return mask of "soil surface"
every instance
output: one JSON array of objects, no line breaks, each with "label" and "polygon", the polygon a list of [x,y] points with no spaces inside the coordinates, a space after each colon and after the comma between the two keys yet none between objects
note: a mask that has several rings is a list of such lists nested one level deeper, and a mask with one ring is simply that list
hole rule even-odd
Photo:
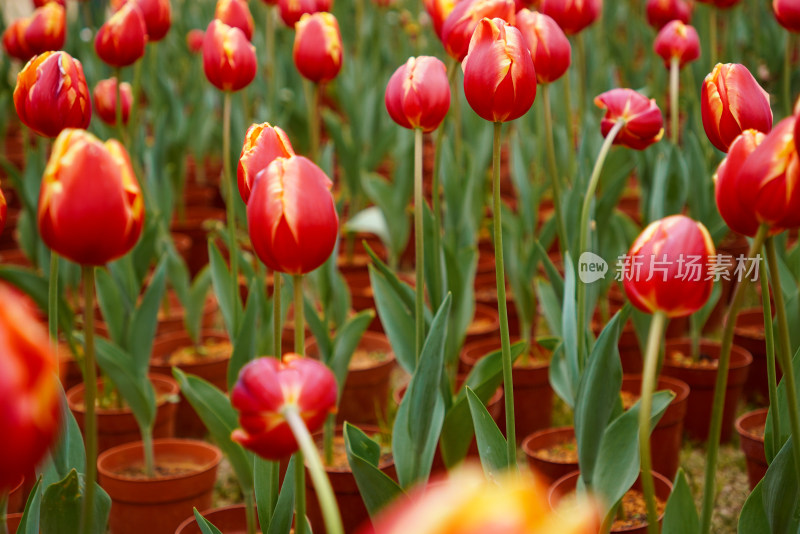
[{"label": "soil surface", "polygon": [[[612,530],[630,529],[630,528],[643,526],[647,524],[646,509],[646,505],[644,497],[640,491],[631,489],[623,497],[622,502],[623,512],[613,523]],[[665,506],[665,502],[656,497],[656,506],[659,516],[663,513]]]},{"label": "soil surface", "polygon": [[354,369],[358,370],[372,367],[379,363],[386,362],[389,358],[389,354],[384,351],[370,351],[362,349],[357,349],[353,354],[348,368],[352,370]]},{"label": "soil surface", "polygon": [[188,365],[210,360],[218,360],[230,357],[232,350],[232,344],[228,341],[208,341],[198,347],[194,346],[185,347],[177,350],[167,357],[160,360],[166,365],[174,366],[181,365]]},{"label": "soil surface", "polygon": [[539,449],[533,452],[536,457],[547,461],[559,463],[578,463],[578,458],[577,443],[575,437],[569,441],[547,448]]},{"label": "soil surface", "polygon": [[[156,478],[180,476],[198,471],[197,465],[186,462],[176,462],[158,464],[155,466]],[[145,475],[143,464],[135,464],[114,472],[118,475],[127,478],[145,480],[150,478]]]}]

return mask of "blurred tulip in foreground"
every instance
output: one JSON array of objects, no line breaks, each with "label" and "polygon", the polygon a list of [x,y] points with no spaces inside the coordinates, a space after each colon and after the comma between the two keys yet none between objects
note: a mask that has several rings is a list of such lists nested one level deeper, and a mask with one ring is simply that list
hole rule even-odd
[{"label": "blurred tulip in foreground", "polygon": [[0,234],[4,228],[7,216],[7,204],[6,199],[4,193],[0,189]]},{"label": "blurred tulip in foreground", "polygon": [[237,175],[238,188],[243,201],[246,205],[249,200],[256,177],[259,173],[267,168],[272,161],[279,157],[287,158],[295,154],[287,135],[282,129],[276,126],[274,127],[268,123],[252,124],[245,134],[245,139],[238,164]]},{"label": "blurred tulip in foreground", "polygon": [[239,412],[240,428],[232,432],[232,439],[266,459],[277,460],[287,457],[298,450],[298,444],[286,419],[285,410],[295,410],[302,418],[310,433],[320,429],[328,415],[334,412],[337,398],[337,384],[333,373],[320,361],[301,357],[295,354],[286,354],[282,361],[273,357],[258,358],[244,366],[231,393],[232,406]]},{"label": "blurred tulip in foreground", "polygon": [[800,32],[800,3],[796,0],[773,0],[772,4],[773,12],[778,22],[786,29],[793,32]]},{"label": "blurred tulip in foreground", "polygon": [[11,23],[3,34],[3,46],[9,55],[23,61],[27,61],[36,55],[49,51],[57,51],[64,47],[66,27],[65,8],[57,3],[49,3],[37,8],[30,17],[18,19]]},{"label": "blurred tulip in foreground", "polygon": [[445,20],[442,27],[442,40],[448,54],[459,62],[463,61],[469,50],[471,39],[480,21],[485,18],[491,19],[498,18],[512,25],[515,23],[515,6],[513,0],[463,0],[457,3]]},{"label": "blurred tulip in foreground", "polygon": [[721,215],[731,230],[740,234],[752,237],[756,235],[759,225],[750,202],[743,203],[740,199],[738,188],[738,177],[747,158],[764,139],[765,134],[752,129],[748,129],[738,136],[731,145],[726,156],[719,165],[714,176],[716,204]]},{"label": "blurred tulip in foreground", "polygon": [[516,26],[521,32],[527,43],[531,53],[538,83],[543,84],[555,81],[565,74],[571,63],[571,46],[564,32],[552,18],[541,13],[524,9],[516,13]]},{"label": "blurred tulip in foreground", "polygon": [[215,12],[215,18],[230,26],[239,28],[244,33],[248,40],[252,40],[254,28],[254,21],[246,0],[218,0]]},{"label": "blurred tulip in foreground", "polygon": [[251,83],[255,77],[257,68],[255,49],[240,29],[229,26],[223,22],[215,19],[209,25],[205,33],[203,45],[203,59],[204,71],[208,80],[217,88],[224,91],[239,91]]},{"label": "blurred tulip in foreground", "polygon": [[601,122],[601,132],[604,137],[608,134],[616,123],[621,120],[625,123],[614,139],[614,144],[619,144],[637,150],[642,150],[663,138],[663,118],[660,110],[653,99],[649,99],[643,95],[631,89],[625,88],[619,88],[608,91],[597,96],[594,101],[597,106],[607,110]]},{"label": "blurred tulip in foreground", "polygon": [[332,7],[332,0],[278,0],[279,12],[282,20],[287,27],[294,28],[296,24],[304,14],[311,14],[319,12],[329,12]]},{"label": "blurred tulip in foreground", "polygon": [[83,265],[103,265],[126,254],[137,242],[142,230],[144,219],[144,202],[126,150],[119,142],[113,139],[103,143],[86,131],[69,129],[63,131],[55,141],[42,181],[38,210],[39,231],[45,244],[59,254],[76,263]]},{"label": "blurred tulip in foreground", "polygon": [[[103,122],[111,126],[115,126],[117,121],[117,80],[114,76],[113,78],[102,80],[97,83],[93,92],[94,107],[97,114]],[[129,83],[123,82],[119,89],[122,101],[121,110],[122,120],[123,124],[127,124],[129,117],[132,101],[132,89]]]},{"label": "blurred tulip in foreground", "polygon": [[55,3],[63,7],[65,7],[66,3],[66,0],[33,0],[33,4],[35,8],[41,7],[49,3]]},{"label": "blurred tulip in foreground", "polygon": [[390,116],[399,125],[410,129],[419,128],[426,132],[431,132],[439,126],[447,114],[450,104],[450,89],[445,65],[437,58],[429,56],[411,58],[394,72],[388,83],[385,94],[385,105]]},{"label": "blurred tulip in foreground", "polygon": [[554,19],[567,35],[573,35],[578,33],[590,25],[597,20],[601,13],[603,5],[602,0],[541,0],[538,10]]},{"label": "blurred tulip in foreground", "polygon": [[114,67],[124,67],[133,64],[144,55],[147,38],[147,31],[144,18],[139,8],[135,2],[129,2],[111,16],[107,22],[99,29],[95,41],[95,49],[101,60]]},{"label": "blurred tulip in foreground", "polygon": [[326,82],[335,78],[341,69],[343,47],[338,22],[334,15],[327,12],[320,12],[312,14],[304,14],[296,25],[296,30],[293,51],[293,57],[296,68],[304,78],[316,83]]},{"label": "blurred tulip in foreground", "polygon": [[140,9],[144,18],[147,30],[148,38],[149,42],[157,42],[164,38],[170,28],[172,15],[171,10],[170,0],[112,0],[111,3],[113,8],[117,10],[127,3],[132,2],[136,3]]},{"label": "blurred tulip in foreground", "polygon": [[56,137],[64,128],[87,128],[91,119],[91,102],[81,63],[64,51],[47,52],[32,59],[18,75],[13,97],[16,112],[23,123],[40,135],[47,137]]},{"label": "blurred tulip in foreground", "polygon": [[646,9],[647,22],[656,29],[660,29],[673,20],[678,20],[686,24],[690,23],[691,15],[691,5],[685,0],[647,0]]},{"label": "blurred tulip in foreground", "polygon": [[663,27],[659,32],[654,43],[654,50],[664,61],[665,66],[669,69],[673,58],[677,58],[681,68],[686,64],[695,60],[700,57],[700,44],[698,34],[694,27],[685,24],[678,20],[673,20]]},{"label": "blurred tulip in foreground", "polygon": [[766,133],[771,130],[773,119],[768,93],[760,86],[747,68],[740,64],[716,64],[711,73],[704,80],[701,91],[701,110],[704,129],[711,143],[725,153],[734,139],[746,129],[753,129]]},{"label": "blurred tulip in foreground", "polygon": [[0,351],[0,434],[9,437],[0,443],[0,454],[4,460],[0,464],[0,492],[8,491],[25,476],[33,472],[57,437],[61,418],[57,370],[47,331],[36,318],[32,303],[5,284],[0,285]]}]

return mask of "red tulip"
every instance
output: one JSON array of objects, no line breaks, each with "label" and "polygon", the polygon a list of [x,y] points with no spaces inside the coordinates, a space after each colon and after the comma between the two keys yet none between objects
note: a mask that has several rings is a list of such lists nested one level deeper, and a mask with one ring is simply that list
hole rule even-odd
[{"label": "red tulip", "polygon": [[661,139],[663,135],[663,117],[654,99],[650,99],[631,89],[614,89],[597,96],[594,101],[597,106],[607,111],[601,122],[601,133],[605,137],[619,120],[624,120],[625,124],[615,137],[614,144],[619,144],[637,150],[642,150]]},{"label": "red tulip", "polygon": [[41,7],[49,3],[55,3],[63,7],[67,6],[66,5],[66,0],[33,0],[33,4],[35,8]]},{"label": "red tulip", "polygon": [[61,419],[61,406],[55,358],[51,352],[49,338],[46,330],[37,319],[32,303],[5,284],[0,285],[0,349],[0,432],[7,437],[0,444],[0,456],[5,459],[0,464],[0,491],[8,491],[39,464],[57,437]]},{"label": "red tulip", "polygon": [[148,39],[151,42],[157,42],[164,38],[171,26],[171,11],[170,0],[111,0],[112,7],[116,10],[120,9],[124,4],[131,1],[136,3],[140,9],[144,18],[146,24]]},{"label": "red tulip", "polygon": [[130,1],[115,13],[111,17],[98,31],[95,41],[95,49],[101,60],[114,67],[124,67],[133,64],[144,55],[147,38],[147,31],[144,18],[137,4]]},{"label": "red tulip", "polygon": [[251,83],[255,77],[257,65],[255,49],[240,29],[231,27],[215,18],[209,25],[205,33],[203,45],[203,57],[204,71],[208,80],[219,89],[225,91],[239,91]]},{"label": "red tulip", "polygon": [[774,14],[778,22],[786,29],[792,32],[800,32],[800,3],[796,0],[773,0],[772,5]]},{"label": "red tulip", "polygon": [[3,45],[7,53],[11,56],[26,62],[36,55],[49,51],[59,50],[64,46],[66,25],[65,8],[56,3],[48,3],[36,9],[30,17],[16,20],[9,26],[3,34]]},{"label": "red tulip", "polygon": [[567,35],[573,35],[578,33],[593,23],[600,15],[603,7],[602,0],[541,0],[538,10],[554,19]]},{"label": "red tulip", "polygon": [[332,7],[332,0],[278,0],[279,12],[282,20],[287,27],[294,28],[296,24],[304,14],[313,14],[319,12],[329,12]]},{"label": "red tulip", "polygon": [[308,273],[323,264],[333,252],[338,235],[338,218],[333,197],[331,193],[332,183],[322,170],[309,160],[300,156],[291,156],[287,158],[277,158],[264,170],[257,175],[247,206],[247,213],[249,233],[254,249],[260,260],[273,270],[294,275]]},{"label": "red tulip", "polygon": [[725,153],[734,139],[746,129],[753,129],[766,133],[770,131],[773,119],[768,93],[761,88],[747,68],[740,64],[717,64],[709,75],[704,80],[701,91],[701,110],[704,129],[711,143]]},{"label": "red tulip", "polygon": [[751,202],[741,202],[739,194],[738,177],[747,158],[763,140],[766,135],[761,132],[752,129],[746,130],[733,141],[726,156],[719,165],[714,176],[716,203],[721,216],[732,231],[752,237],[757,233],[759,222],[756,217]]},{"label": "red tulip", "polygon": [[39,230],[45,244],[59,254],[76,263],[84,265],[103,265],[126,254],[136,243],[141,233],[144,220],[144,202],[126,150],[120,143],[113,139],[103,143],[85,130],[64,130],[56,140],[42,180],[38,211]]},{"label": "red tulip", "polygon": [[700,54],[700,44],[697,32],[692,26],[685,24],[679,20],[673,20],[663,27],[659,32],[654,43],[654,50],[664,61],[665,65],[669,70],[671,63],[673,57],[679,59],[679,67],[681,68],[686,64],[699,58]]},{"label": "red tulip", "polygon": [[1,233],[5,225],[7,214],[7,204],[6,199],[1,189],[0,191],[0,233]]},{"label": "red tulip", "polygon": [[691,17],[691,5],[684,0],[647,0],[646,9],[647,22],[656,29],[660,29],[673,20],[679,20],[685,24],[689,24]]},{"label": "red tulip", "polygon": [[218,0],[215,12],[215,18],[232,27],[236,27],[243,31],[248,40],[252,40],[254,28],[254,21],[248,6],[245,0]]},{"label": "red tulip", "polygon": [[333,373],[320,361],[301,357],[295,354],[286,354],[282,361],[272,357],[258,358],[243,367],[231,394],[232,406],[239,411],[239,420],[241,427],[232,433],[232,439],[265,459],[280,460],[297,451],[299,447],[286,418],[285,410],[290,409],[296,410],[312,434],[321,427],[328,416],[335,411],[337,395],[337,384]]},{"label": "red tulip", "polygon": [[519,30],[500,19],[482,19],[470,40],[469,51],[462,65],[464,73],[464,90],[468,103],[480,117],[492,122],[504,122],[513,120],[525,114],[532,106],[536,93],[536,76],[530,52]]},{"label": "red tulip", "polygon": [[396,70],[389,80],[385,94],[385,105],[390,116],[399,125],[410,129],[419,128],[426,132],[431,132],[439,126],[447,114],[450,104],[450,89],[445,65],[437,58],[429,56],[411,57],[407,62]]},{"label": "red tulip", "polygon": [[295,154],[287,135],[281,128],[272,126],[268,123],[254,124],[247,130],[238,165],[237,174],[238,188],[244,204],[248,203],[256,177],[262,170],[266,169],[273,160],[279,157],[287,158]]},{"label": "red tulip", "polygon": [[445,21],[454,8],[458,0],[423,0],[423,3],[426,10],[431,19],[434,30],[438,37],[442,40],[442,28]]},{"label": "red tulip", "polygon": [[713,287],[713,276],[708,276],[712,268],[716,252],[710,236],[704,225],[682,215],[674,215],[654,222],[645,228],[633,244],[625,259],[623,271],[623,287],[629,299],[637,308],[648,313],[662,312],[671,318],[687,316],[699,310],[707,302]]},{"label": "red tulip", "polygon": [[16,112],[23,123],[40,135],[47,137],[56,137],[64,128],[87,128],[91,119],[91,106],[89,92],[81,64],[64,51],[48,52],[32,58],[18,75],[16,87],[13,95]]},{"label": "red tulip", "polygon": [[192,53],[198,53],[202,51],[205,32],[199,29],[191,29],[187,34],[186,38],[187,46]]},{"label": "red tulip", "polygon": [[726,9],[734,6],[742,0],[698,0],[699,2],[713,5],[718,8]]},{"label": "red tulip", "polygon": [[795,117],[791,116],[781,121],[763,140],[746,159],[735,182],[735,188],[740,203],[753,211],[757,220],[777,230],[800,227],[800,162],[794,141]]},{"label": "red tulip", "polygon": [[337,18],[328,12],[319,12],[312,14],[304,14],[295,27],[296,31],[293,52],[295,66],[303,77],[313,82],[318,83],[329,81],[337,77],[342,65],[342,41]]},{"label": "red tulip", "polygon": [[[98,82],[93,92],[94,106],[96,112],[103,122],[111,126],[115,126],[117,122],[117,79],[113,77]],[[122,104],[121,109],[122,121],[124,125],[128,123],[132,100],[132,90],[129,83],[123,82],[120,86],[120,92]]]},{"label": "red tulip", "polygon": [[554,19],[544,14],[524,9],[516,13],[516,27],[519,28],[529,47],[534,65],[538,84],[545,84],[555,81],[565,74],[571,63],[571,46],[566,36]]},{"label": "red tulip", "polygon": [[464,0],[457,3],[445,20],[442,27],[442,40],[446,50],[449,55],[460,62],[464,60],[469,50],[471,38],[480,21],[484,18],[494,19],[499,18],[512,25],[515,23],[515,6],[513,0]]}]

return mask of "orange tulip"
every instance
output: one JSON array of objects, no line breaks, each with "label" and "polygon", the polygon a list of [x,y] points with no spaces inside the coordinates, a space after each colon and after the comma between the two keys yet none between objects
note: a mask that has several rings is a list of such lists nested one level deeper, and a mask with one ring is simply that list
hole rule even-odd
[{"label": "orange tulip", "polygon": [[699,58],[700,54],[700,44],[697,32],[692,26],[685,24],[679,20],[673,20],[663,27],[659,32],[654,43],[654,50],[664,61],[666,68],[670,68],[672,58],[678,58],[681,69],[686,64]]},{"label": "orange tulip", "polygon": [[[115,126],[117,122],[117,79],[114,77],[98,82],[93,92],[94,107],[97,114],[103,122],[111,126]],[[123,82],[120,86],[120,92],[122,104],[121,109],[122,121],[124,125],[128,123],[132,100],[132,89],[129,83]]]},{"label": "orange tulip", "polygon": [[124,67],[133,64],[144,55],[147,38],[147,31],[144,18],[138,6],[133,2],[129,2],[115,13],[111,17],[98,31],[95,41],[95,49],[101,60],[114,67]]},{"label": "orange tulip", "polygon": [[294,28],[304,14],[313,14],[319,12],[329,12],[332,7],[332,0],[278,0],[279,12],[282,20],[287,27]]},{"label": "orange tulip", "polygon": [[554,19],[567,35],[573,35],[578,33],[596,21],[601,14],[603,5],[602,0],[541,0],[538,10]]},{"label": "orange tulip", "polygon": [[450,104],[450,89],[445,65],[437,58],[429,56],[421,56],[416,58],[412,57],[403,65],[397,69],[389,80],[385,94],[385,104],[391,118],[401,126],[411,129],[419,128],[426,132],[431,132],[439,126],[447,114]]},{"label": "orange tulip", "polygon": [[144,202],[126,150],[118,141],[112,140],[103,143],[86,131],[69,129],[63,131],[56,140],[42,180],[38,211],[38,224],[43,241],[54,251],[72,261],[84,265],[103,265],[126,254],[136,243],[141,233],[144,220]]},{"label": "orange tulip", "polygon": [[293,58],[296,67],[303,77],[313,82],[318,83],[329,81],[337,77],[342,65],[342,41],[337,18],[328,12],[319,12],[312,14],[304,14],[296,25],[296,30],[293,51]]},{"label": "orange tulip", "polygon": [[648,23],[656,29],[660,29],[673,20],[679,20],[685,24],[689,24],[691,17],[691,5],[684,0],[648,0],[646,6],[646,14]]},{"label": "orange tulip", "polygon": [[538,84],[543,84],[555,81],[565,74],[571,63],[571,46],[566,36],[554,19],[544,14],[523,9],[516,14],[516,27],[519,28],[529,47],[534,65]]},{"label": "orange tulip", "polygon": [[764,139],[766,134],[750,129],[745,131],[734,140],[730,147],[726,156],[719,165],[714,176],[716,203],[721,216],[732,231],[752,237],[757,233],[759,223],[751,206],[750,202],[743,203],[740,199],[738,189],[737,180],[746,159]]},{"label": "orange tulip", "polygon": [[1,233],[5,225],[7,214],[7,204],[6,199],[1,189],[0,191],[0,233]]},{"label": "orange tulip", "polygon": [[170,28],[172,19],[170,0],[111,0],[112,7],[116,10],[120,9],[123,5],[129,2],[135,2],[140,9],[144,18],[147,30],[148,40],[151,42],[157,42],[164,38]]},{"label": "orange tulip", "polygon": [[230,26],[239,28],[244,33],[248,40],[252,40],[254,28],[254,21],[248,6],[245,0],[218,0],[215,12],[215,18]]},{"label": "orange tulip", "polygon": [[89,92],[81,64],[64,51],[48,52],[32,58],[18,75],[17,82],[13,97],[16,112],[23,123],[40,135],[48,137],[56,137],[64,128],[87,128],[91,119],[91,106]]},{"label": "orange tulip", "polygon": [[244,204],[248,203],[256,177],[262,170],[266,169],[273,160],[279,157],[287,158],[295,154],[287,135],[281,128],[272,126],[268,123],[254,124],[247,130],[238,165],[237,174],[238,188]]},{"label": "orange tulip", "polygon": [[597,106],[607,111],[601,122],[601,133],[605,137],[619,120],[624,120],[625,124],[614,139],[614,144],[619,144],[637,150],[642,150],[663,138],[663,118],[660,110],[653,99],[649,99],[634,90],[625,88],[626,89],[614,89],[597,96],[594,101]]},{"label": "orange tulip", "polygon": [[800,32],[800,3],[794,0],[773,0],[772,5],[773,11],[777,21],[786,29],[793,32]]},{"label": "orange tulip", "polygon": [[225,91],[239,91],[251,83],[255,77],[257,66],[255,49],[240,29],[232,27],[216,19],[209,24],[205,34],[203,45],[203,57],[204,71],[208,80],[219,89]]},{"label": "orange tulip", "polygon": [[42,459],[57,437],[61,419],[61,406],[57,371],[47,332],[37,319],[32,303],[5,284],[0,285],[0,348],[0,433],[10,438],[0,441],[0,456],[5,459],[0,465],[0,491],[8,491],[24,476],[32,472]]},{"label": "orange tulip", "polygon": [[36,55],[49,51],[61,50],[65,41],[66,19],[64,7],[56,3],[48,3],[36,9],[30,17],[16,20],[10,25],[3,34],[3,45],[7,53],[11,56],[26,62]]},{"label": "orange tulip", "polygon": [[331,193],[332,183],[322,170],[308,159],[300,156],[279,157],[257,176],[247,206],[248,230],[255,251],[261,261],[273,270],[294,275],[305,274],[321,266],[333,252],[338,236],[338,218],[333,197]]},{"label": "orange tulip", "polygon": [[492,19],[499,18],[511,25],[515,25],[515,5],[513,0],[463,0],[455,6],[445,20],[442,27],[442,40],[446,50],[449,55],[460,62],[464,60],[469,50],[471,39],[480,21],[484,18]]}]

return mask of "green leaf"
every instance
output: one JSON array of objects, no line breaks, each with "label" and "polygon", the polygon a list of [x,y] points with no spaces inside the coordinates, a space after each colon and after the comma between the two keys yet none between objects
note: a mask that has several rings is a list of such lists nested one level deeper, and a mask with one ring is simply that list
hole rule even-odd
[{"label": "green leaf", "polygon": [[256,321],[260,311],[260,305],[263,297],[257,291],[258,284],[255,280],[251,283],[248,295],[248,300],[245,309],[244,317],[241,321],[239,331],[235,340],[231,357],[228,368],[227,383],[230,391],[238,379],[239,373],[242,367],[256,356]]},{"label": "green leaf", "polygon": [[196,276],[189,290],[188,299],[184,304],[184,320],[187,332],[194,343],[199,344],[201,340],[201,324],[207,296],[212,283],[211,273],[209,267],[205,266]]},{"label": "green leaf", "polygon": [[[280,467],[278,461],[269,461],[256,456],[254,458],[254,490],[259,520],[267,523],[271,520],[273,513],[272,504],[277,500],[280,490],[279,485],[278,472]],[[285,477],[284,482],[294,477]],[[277,483],[273,488],[273,479]]]},{"label": "green leaf", "polygon": [[[285,476],[272,517],[267,534],[289,534],[291,529],[294,512],[295,494],[294,476]],[[292,454],[287,467],[286,473],[290,474],[294,473],[295,469],[296,457]]]},{"label": "green leaf", "polygon": [[96,283],[96,290],[97,300],[101,310],[103,318],[106,324],[112,341],[121,346],[125,343],[125,333],[126,319],[129,315],[129,310],[122,298],[123,294],[119,289],[107,269],[95,269]]},{"label": "green leaf", "polygon": [[128,342],[126,346],[135,363],[136,374],[142,379],[146,378],[152,352],[153,343],[158,321],[158,311],[163,298],[166,286],[166,261],[162,260],[156,269],[149,285],[142,299],[141,303],[132,314],[130,328],[128,332]]},{"label": "green leaf", "polygon": [[379,462],[381,453],[379,444],[372,440],[358,428],[346,422],[344,428],[344,435],[347,452],[348,460],[363,500],[371,517],[375,516],[382,508],[399,497],[405,495],[402,489],[387,475],[379,469]]},{"label": "green leaf", "polygon": [[770,524],[764,507],[763,496],[763,478],[753,490],[747,498],[743,506],[739,517],[738,530],[738,534],[748,534],[765,532],[770,532]]},{"label": "green leaf", "polygon": [[537,295],[550,332],[554,338],[558,339],[560,344],[562,330],[561,319],[562,313],[561,302],[552,285],[541,279],[536,279],[535,282]]},{"label": "green leaf", "polygon": [[371,310],[365,310],[350,318],[338,331],[333,341],[333,353],[329,360],[324,362],[333,372],[336,378],[339,389],[339,399],[344,388],[345,381],[347,377],[350,360],[366,330],[374,317],[374,312]]},{"label": "green leaf", "polygon": [[[41,532],[55,532],[67,534],[78,533],[80,526],[85,486],[84,476],[74,469],[60,482],[50,485],[45,491],[42,499]],[[95,500],[91,516],[92,524],[90,531],[95,534],[105,534],[111,503],[111,499],[101,487],[95,483]]]},{"label": "green leaf", "polygon": [[764,510],[770,526],[770,532],[781,533],[797,533],[800,528],[800,499],[798,483],[795,474],[794,458],[792,449],[793,437],[789,437],[770,464],[762,482],[763,502]]},{"label": "green leaf", "polygon": [[64,420],[56,446],[52,451],[50,457],[51,461],[45,470],[44,484],[46,485],[61,480],[67,476],[70,470],[74,468],[81,472],[85,472],[85,452],[83,438],[79,427],[72,412],[69,408],[63,391],[60,387],[62,420]]},{"label": "green leaf", "polygon": [[17,533],[22,534],[39,534],[40,530],[40,514],[42,495],[41,489],[42,483],[42,477],[39,477],[33,487],[28,497],[22,517],[17,529]]},{"label": "green leaf", "polygon": [[[777,388],[777,400],[774,406],[770,407],[765,424],[764,446],[767,461],[770,465],[774,459],[772,452],[781,449],[791,434],[789,406],[787,396],[785,378],[782,378]],[[800,378],[800,349],[795,354],[792,360],[792,365],[796,384]],[[781,436],[775,436],[773,422],[776,415],[780,418],[781,424]]]},{"label": "green leaf", "polygon": [[673,489],[666,504],[663,521],[662,534],[699,534],[700,530],[700,524],[695,502],[690,489],[683,469],[679,468],[673,485]]},{"label": "green leaf", "polygon": [[210,521],[203,517],[197,509],[198,508],[193,508],[193,512],[198,526],[203,534],[222,534],[220,530],[213,525]]},{"label": "green leaf", "polygon": [[236,333],[236,329],[234,323],[234,318],[237,312],[234,307],[239,306],[239,313],[241,310],[241,305],[238,299],[234,299],[232,293],[233,281],[232,276],[224,259],[214,241],[210,239],[208,243],[209,253],[209,262],[213,286],[229,337],[234,340]]},{"label": "green leaf", "polygon": [[231,434],[238,425],[238,417],[227,396],[214,386],[199,377],[185,374],[176,366],[173,370],[173,375],[180,385],[182,393],[200,417],[215,442],[220,448],[233,467],[240,484],[245,491],[253,486],[253,454],[247,451],[240,445],[231,440]]},{"label": "green leaf", "polygon": [[507,442],[483,403],[468,386],[466,392],[472,417],[481,462],[487,477],[492,478],[509,467],[509,462],[507,448]]},{"label": "green leaf", "polygon": [[373,288],[374,299],[380,319],[398,362],[407,372],[413,373],[416,364],[414,308],[412,303],[410,308],[401,296],[387,280],[373,265],[369,266],[371,288]]}]

